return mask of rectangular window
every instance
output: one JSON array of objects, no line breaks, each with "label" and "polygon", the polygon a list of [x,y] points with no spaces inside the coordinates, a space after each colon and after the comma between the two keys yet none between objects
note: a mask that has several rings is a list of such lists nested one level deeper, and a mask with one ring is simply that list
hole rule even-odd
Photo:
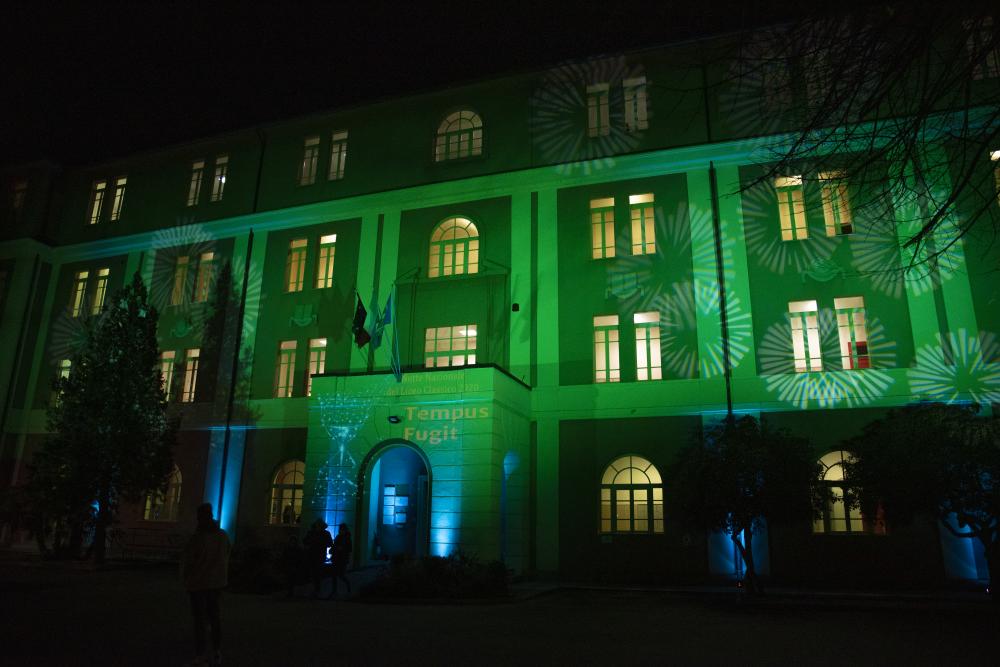
[{"label": "rectangular window", "polygon": [[325,372],[325,366],[327,343],[327,338],[317,338],[309,340],[309,366],[306,389],[306,395],[311,396],[312,375],[321,374]]},{"label": "rectangular window", "polygon": [[71,371],[72,364],[70,359],[62,359],[59,363],[58,373],[58,377],[63,380],[68,379]]},{"label": "rectangular window", "polygon": [[972,78],[977,80],[1000,77],[1000,47],[993,39],[993,21],[991,16],[985,16],[977,23],[972,19],[965,20],[965,27],[968,32],[966,44],[969,57],[973,65]]},{"label": "rectangular window", "polygon": [[194,302],[207,302],[214,275],[215,257],[214,252],[205,252],[200,255],[198,263],[194,296]]},{"label": "rectangular window", "polygon": [[205,160],[196,160],[192,162],[192,169],[189,187],[189,191],[187,201],[187,206],[194,206],[198,203],[202,186],[205,164]]},{"label": "rectangular window", "polygon": [[99,180],[94,182],[92,189],[88,216],[89,224],[97,224],[100,220],[102,213],[104,200],[107,184],[107,180]]},{"label": "rectangular window", "polygon": [[778,202],[782,241],[806,239],[808,235],[804,205],[802,179],[801,175],[786,177],[780,177],[775,180]]},{"label": "rectangular window", "polygon": [[998,204],[1000,204],[1000,150],[995,150],[990,152],[990,158],[993,164],[994,177],[997,194],[996,196]]},{"label": "rectangular window", "polygon": [[305,139],[303,151],[303,155],[298,178],[299,185],[310,185],[315,182],[318,160],[319,146],[320,140],[319,136],[313,136]]},{"label": "rectangular window", "polygon": [[22,179],[15,182],[12,194],[11,207],[13,211],[18,212],[23,210],[26,198],[28,184],[27,180]]},{"label": "rectangular window", "polygon": [[654,197],[653,193],[629,195],[632,238],[632,255],[655,254],[656,250],[655,243],[655,226]]},{"label": "rectangular window", "polygon": [[308,239],[295,239],[290,242],[286,262],[286,292],[293,292],[302,291],[304,284],[304,277],[306,256],[308,243]]},{"label": "rectangular window", "polygon": [[83,310],[85,297],[89,275],[89,271],[79,271],[75,275],[71,296],[70,306],[71,316],[75,318],[80,316]]},{"label": "rectangular window", "polygon": [[317,273],[316,288],[328,288],[333,286],[333,277],[335,253],[337,234],[330,234],[320,237],[319,246],[319,254],[317,266]]},{"label": "rectangular window", "polygon": [[429,368],[472,365],[476,365],[477,328],[474,324],[445,327],[427,328],[425,334],[425,367]]},{"label": "rectangular window", "polygon": [[818,371],[822,370],[822,362],[818,323],[817,304],[815,300],[789,302],[789,310],[795,370],[797,372]]},{"label": "rectangular window", "polygon": [[660,314],[655,312],[634,313],[633,320],[635,325],[636,341],[636,356],[637,380],[641,381],[662,379],[660,339]]},{"label": "rectangular window", "polygon": [[123,176],[116,179],[115,184],[113,203],[110,218],[111,221],[115,221],[119,220],[122,212],[123,203],[127,181],[126,177]]},{"label": "rectangular window", "polygon": [[821,182],[821,193],[826,231],[827,236],[834,236],[852,234],[853,228],[846,178],[844,172],[827,172],[818,174]]},{"label": "rectangular window", "polygon": [[181,402],[193,402],[195,399],[200,353],[200,349],[196,348],[186,350],[185,355],[184,379],[181,396]]},{"label": "rectangular window", "polygon": [[176,263],[173,278],[173,283],[171,292],[170,305],[178,305],[182,303],[184,299],[189,263],[189,257],[185,256],[178,256]]},{"label": "rectangular window", "polygon": [[103,308],[105,303],[110,270],[109,268],[100,268],[97,272],[97,282],[92,304],[92,314],[99,314]]},{"label": "rectangular window", "polygon": [[834,298],[834,304],[836,313],[842,364],[844,370],[870,368],[871,364],[869,355],[865,313],[863,297]]},{"label": "rectangular window", "polygon": [[648,129],[647,100],[646,81],[645,76],[623,80],[624,100],[624,118],[626,131],[631,132]]},{"label": "rectangular window", "polygon": [[209,201],[216,202],[222,200],[224,193],[228,170],[228,163],[229,159],[227,154],[223,154],[216,157],[215,162],[211,196]]},{"label": "rectangular window", "polygon": [[588,137],[608,136],[610,131],[609,110],[609,99],[608,95],[609,87],[607,83],[589,85],[586,89],[588,110]]},{"label": "rectangular window", "polygon": [[175,364],[175,357],[176,355],[174,351],[163,351],[161,355],[160,363],[161,367],[161,375],[163,382],[163,390],[168,400],[170,400]]},{"label": "rectangular window", "polygon": [[590,200],[590,207],[592,231],[592,258],[598,259],[615,257],[614,203],[614,198],[603,198]]},{"label": "rectangular window", "polygon": [[618,316],[614,315],[598,316],[593,318],[594,331],[595,369],[595,382],[599,383],[612,382],[619,382],[621,378],[620,373]]},{"label": "rectangular window", "polygon": [[276,372],[275,387],[275,398],[291,397],[293,393],[294,375],[297,341],[284,341],[280,343]]},{"label": "rectangular window", "polygon": [[344,178],[346,163],[348,131],[339,131],[333,133],[331,139],[331,150],[328,176],[328,180],[338,180]]}]

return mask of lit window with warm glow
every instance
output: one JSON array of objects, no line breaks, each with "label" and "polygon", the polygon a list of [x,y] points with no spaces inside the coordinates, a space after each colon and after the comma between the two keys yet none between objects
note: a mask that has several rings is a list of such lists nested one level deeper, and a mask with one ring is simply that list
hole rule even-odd
[{"label": "lit window with warm glow", "polygon": [[842,364],[844,370],[870,368],[871,364],[869,355],[864,302],[863,297],[856,297],[834,298],[834,304],[836,313]]},{"label": "lit window with warm glow", "polygon": [[193,402],[195,399],[199,365],[200,349],[195,348],[186,350],[185,354],[184,373],[184,379],[181,394],[181,402]]},{"label": "lit window with warm glow", "polygon": [[306,258],[308,243],[308,239],[294,239],[289,243],[289,247],[286,259],[285,283],[287,292],[294,292],[301,291],[304,286],[304,282]]},{"label": "lit window with warm glow", "polygon": [[1000,204],[1000,150],[995,150],[990,152],[990,159],[993,165],[994,178],[997,195],[996,196],[998,204]]},{"label": "lit window with warm glow", "polygon": [[789,315],[795,372],[822,371],[822,359],[819,334],[817,301],[813,300],[789,302]]},{"label": "lit window with warm glow", "polygon": [[89,271],[80,271],[75,273],[71,295],[70,306],[70,311],[71,317],[77,318],[83,313],[85,298],[89,276]]},{"label": "lit window with warm glow", "polygon": [[217,202],[222,200],[224,194],[228,171],[229,156],[225,154],[217,156],[215,160],[214,172],[212,184],[212,189],[210,197],[210,202]]},{"label": "lit window with warm glow", "polygon": [[63,380],[68,379],[71,371],[72,363],[70,359],[63,359],[59,361],[58,373],[58,377]]},{"label": "lit window with warm glow", "polygon": [[653,193],[629,195],[632,241],[632,255],[652,254],[656,253],[655,234],[655,219],[654,198]]},{"label": "lit window with warm glow", "polygon": [[592,233],[592,258],[597,259],[611,258],[615,257],[614,202],[614,198],[601,198],[590,200],[590,210]]},{"label": "lit window with warm glow", "polygon": [[334,265],[337,235],[335,234],[320,236],[319,243],[319,253],[317,265],[317,271],[316,288],[328,288],[333,286],[334,282]]},{"label": "lit window with warm glow", "polygon": [[278,361],[276,369],[275,384],[275,398],[282,398],[293,396],[297,341],[284,341],[280,343],[279,348]]},{"label": "lit window with warm glow", "polygon": [[199,201],[204,177],[205,161],[200,159],[192,162],[192,168],[189,186],[189,191],[187,201],[187,206],[191,207],[197,205]]},{"label": "lit window with warm glow", "polygon": [[96,224],[100,221],[103,209],[103,204],[107,186],[107,180],[99,180],[94,182],[91,193],[88,216],[89,224]]},{"label": "lit window with warm glow", "polygon": [[425,368],[431,368],[450,367],[472,365],[476,365],[477,335],[477,326],[474,324],[429,328],[425,332]]},{"label": "lit window with warm glow", "polygon": [[305,139],[303,149],[303,154],[298,177],[298,181],[299,185],[310,185],[314,183],[316,179],[319,152],[320,136],[312,136]]},{"label": "lit window with warm glow", "polygon": [[161,353],[160,360],[161,376],[163,383],[163,391],[169,401],[172,396],[171,392],[174,374],[176,353],[173,351],[165,351]]},{"label": "lit window with warm glow", "polygon": [[881,509],[877,510],[875,520],[870,520],[856,507],[848,508],[850,489],[845,484],[845,471],[844,464],[853,462],[853,456],[847,451],[833,451],[823,456],[819,461],[822,467],[822,481],[830,494],[820,516],[813,521],[813,533],[868,534],[884,535],[886,531]]},{"label": "lit window with warm glow", "polygon": [[626,131],[631,132],[648,129],[647,100],[647,83],[645,77],[637,77],[623,80],[624,104],[624,118]]},{"label": "lit window with warm glow", "polygon": [[312,376],[325,373],[325,367],[327,347],[327,338],[318,338],[309,340],[309,367],[307,379],[306,395],[311,397]]},{"label": "lit window with warm glow", "polygon": [[170,305],[178,305],[183,302],[186,287],[189,264],[189,257],[185,256],[178,256],[176,262],[174,269],[173,280],[170,299]]},{"label": "lit window with warm glow", "polygon": [[115,184],[112,208],[110,218],[111,221],[116,221],[120,219],[122,212],[127,181],[127,177],[123,176],[116,179]]},{"label": "lit window with warm glow", "polygon": [[479,266],[480,241],[478,231],[474,223],[466,218],[454,217],[445,220],[434,229],[431,238],[429,258],[429,277],[436,277],[477,273]]},{"label": "lit window with warm glow", "polygon": [[609,105],[609,84],[601,83],[587,86],[586,91],[588,119],[588,137],[608,136],[610,132]]},{"label": "lit window with warm glow", "polygon": [[783,241],[799,240],[808,238],[808,231],[805,213],[802,179],[801,175],[775,178],[775,186],[777,194],[781,235]]},{"label": "lit window with warm glow", "polygon": [[300,460],[289,460],[280,465],[272,480],[269,508],[268,523],[272,525],[295,525],[300,524],[303,500],[305,463]]},{"label": "lit window with warm glow", "polygon": [[480,117],[474,112],[470,110],[461,110],[449,114],[440,124],[437,132],[434,155],[436,162],[481,155],[483,147],[483,126]]},{"label": "lit window with warm glow", "polygon": [[614,315],[593,317],[594,333],[594,357],[595,383],[619,382],[621,378],[620,367],[618,316]]},{"label": "lit window with warm glow", "polygon": [[344,178],[346,165],[347,149],[348,131],[337,131],[332,133],[330,159],[328,175],[328,180],[338,180]]},{"label": "lit window with warm glow", "polygon": [[659,312],[644,312],[634,314],[633,319],[635,327],[637,380],[641,381],[662,379],[661,355],[660,342]]},{"label": "lit window with warm glow", "polygon": [[167,521],[172,522],[177,521],[180,514],[180,502],[182,483],[182,476],[178,467],[174,465],[165,490],[161,491],[155,491],[147,495],[143,518],[147,521]]},{"label": "lit window with warm glow", "polygon": [[110,269],[105,267],[98,269],[97,274],[96,286],[92,303],[91,313],[96,315],[101,312],[105,303],[107,292]]},{"label": "lit window with warm glow", "polygon": [[199,255],[194,296],[194,302],[205,303],[208,299],[212,283],[214,278],[216,257],[214,252],[206,252]]},{"label": "lit window with warm glow", "polygon": [[827,172],[818,174],[821,185],[821,194],[826,232],[827,236],[834,236],[852,234],[853,228],[846,177],[843,172]]},{"label": "lit window with warm glow", "polygon": [[664,512],[662,479],[656,467],[647,459],[637,456],[624,456],[613,461],[606,469],[602,477],[600,493],[600,533],[645,533],[662,534],[664,530]]}]

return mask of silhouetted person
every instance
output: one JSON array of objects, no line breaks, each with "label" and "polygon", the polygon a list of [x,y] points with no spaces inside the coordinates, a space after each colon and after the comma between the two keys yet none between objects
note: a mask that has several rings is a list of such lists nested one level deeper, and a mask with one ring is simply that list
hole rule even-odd
[{"label": "silhouetted person", "polygon": [[339,580],[345,583],[348,593],[352,592],[350,583],[346,576],[346,569],[351,557],[353,548],[351,534],[346,523],[341,523],[338,527],[338,533],[336,538],[333,543],[332,556],[333,571],[331,597],[336,594]]},{"label": "silhouetted person", "polygon": [[328,549],[334,544],[330,534],[326,529],[327,525],[322,519],[317,519],[311,526],[303,541],[310,575],[313,582],[313,597],[318,597],[322,582]]},{"label": "silhouetted person", "polygon": [[297,536],[291,535],[282,552],[280,562],[283,575],[285,579],[287,591],[289,597],[293,596],[295,586],[299,581],[300,573],[302,568],[303,552],[298,540]]},{"label": "silhouetted person", "polygon": [[[221,664],[221,628],[220,600],[222,591],[227,585],[230,545],[228,537],[213,518],[211,503],[204,503],[197,508],[197,529],[185,547],[181,561],[182,580],[189,594],[194,622],[197,657],[193,664]],[[210,627],[213,654],[209,656],[206,651],[206,626]]]},{"label": "silhouetted person", "polygon": [[293,507],[291,504],[285,506],[282,512],[282,523],[288,525],[295,523],[295,515]]}]

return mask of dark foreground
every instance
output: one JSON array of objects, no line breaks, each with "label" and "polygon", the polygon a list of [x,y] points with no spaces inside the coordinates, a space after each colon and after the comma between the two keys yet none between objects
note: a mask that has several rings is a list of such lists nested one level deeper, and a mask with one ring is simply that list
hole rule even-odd
[{"label": "dark foreground", "polygon": [[[969,603],[832,603],[803,598],[749,607],[725,596],[681,596],[651,592],[560,590],[526,599],[490,604],[369,604],[356,601],[315,601],[305,598],[226,594],[223,604],[225,666],[273,665],[410,664],[726,664],[882,664],[997,664],[996,641],[1000,627],[989,605]],[[181,665],[192,657],[189,610],[175,572],[167,568],[92,572],[0,562],[0,665]]]}]

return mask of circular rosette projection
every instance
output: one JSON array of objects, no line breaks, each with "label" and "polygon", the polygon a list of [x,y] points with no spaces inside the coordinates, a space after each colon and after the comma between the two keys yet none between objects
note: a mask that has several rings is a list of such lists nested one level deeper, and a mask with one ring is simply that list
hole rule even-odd
[{"label": "circular rosette projection", "polygon": [[[817,234],[811,226],[808,239],[783,240],[780,231],[778,208],[778,196],[773,184],[760,182],[745,190],[742,198],[745,236],[748,258],[775,274],[785,275],[790,273],[822,278],[828,270],[833,253],[837,246],[836,240],[823,234]],[[805,213],[807,219],[814,217],[815,212],[806,208]]]},{"label": "circular rosette projection", "polygon": [[168,280],[152,280],[149,297],[151,304],[161,312],[168,306],[174,308],[176,313],[182,316],[191,312],[199,258],[216,251],[216,243],[201,224],[186,224],[156,231],[150,245],[153,252],[154,275],[170,276]]},{"label": "circular rosette projection", "polygon": [[936,401],[949,402],[970,400],[980,404],[1000,403],[1000,346],[995,335],[989,332],[981,332],[978,337],[963,328],[944,337],[938,335],[938,344],[925,346],[917,350],[916,363],[907,373],[912,393],[922,398]]},{"label": "circular rosette projection", "polygon": [[[896,343],[888,337],[884,326],[878,318],[873,318],[867,322],[867,355],[862,365],[850,356],[849,348],[843,347],[834,310],[822,309],[817,314],[820,352],[810,351],[807,333],[805,347],[795,342],[791,318],[768,327],[758,346],[760,375],[764,378],[765,388],[775,399],[800,409],[842,407],[857,407],[870,405],[887,395],[895,379],[885,370],[897,366]],[[795,356],[803,350],[807,358]]]},{"label": "circular rosette projection", "polygon": [[593,59],[561,65],[546,72],[531,98],[532,118],[532,137],[537,163],[557,165],[558,172],[589,174],[615,165],[615,154],[631,152],[638,146],[640,134],[636,131],[627,131],[623,122],[619,88],[624,80],[642,77],[642,67],[627,64],[623,57]]}]

